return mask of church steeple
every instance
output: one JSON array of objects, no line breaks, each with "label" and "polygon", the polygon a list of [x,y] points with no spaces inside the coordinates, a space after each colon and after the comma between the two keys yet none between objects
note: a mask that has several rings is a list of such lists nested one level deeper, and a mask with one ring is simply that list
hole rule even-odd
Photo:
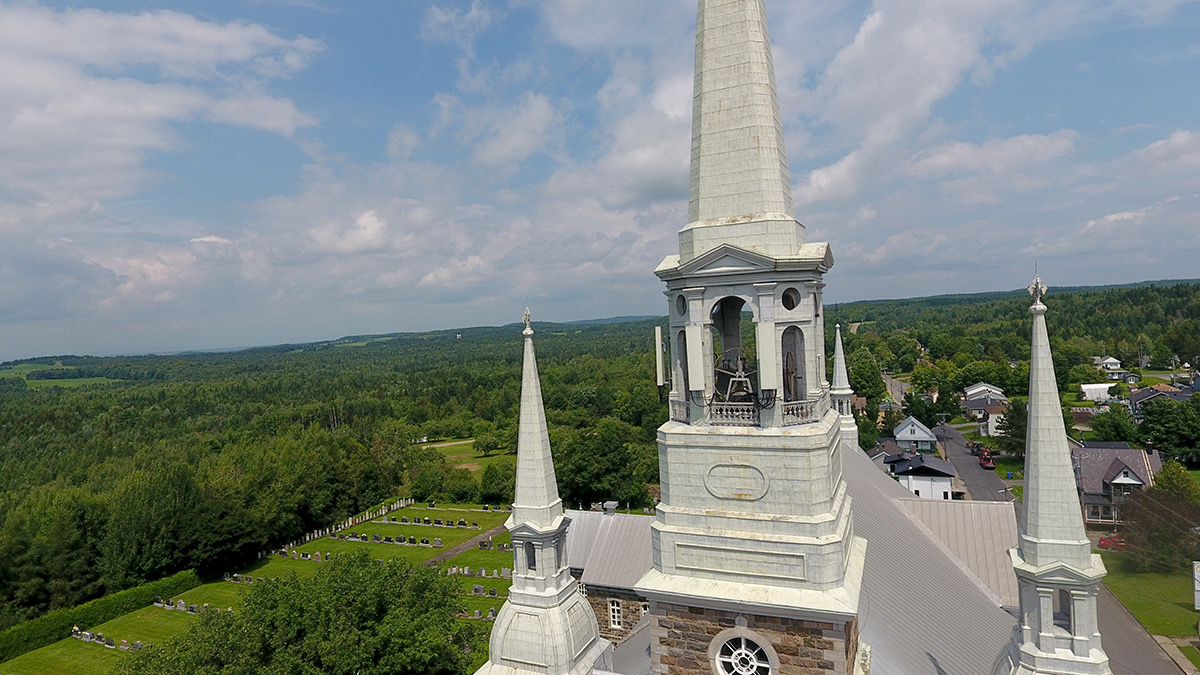
[{"label": "church steeple", "polygon": [[835,350],[833,380],[830,392],[834,406],[842,416],[851,414],[851,397],[853,393],[849,383],[840,328],[838,323],[835,327]]},{"label": "church steeple", "polygon": [[689,224],[680,233],[680,257],[684,264],[723,242],[776,257],[796,254],[804,243],[804,228],[794,218],[790,174],[785,149],[764,0],[703,0],[698,7],[689,211]]},{"label": "church steeple", "polygon": [[497,615],[489,640],[489,659],[475,675],[587,675],[597,667],[608,669],[611,659],[611,644],[600,637],[596,619],[570,573],[566,556],[566,540],[570,519],[564,515],[557,489],[532,338],[529,310],[525,310],[524,354],[515,501],[512,514],[505,524],[513,538],[514,568],[509,598]]},{"label": "church steeple", "polygon": [[1069,672],[1084,675],[1110,675],[1108,659],[1102,647],[1097,620],[1097,589],[1106,571],[1099,554],[1093,554],[1085,530],[1054,371],[1045,318],[1047,307],[1042,301],[1049,288],[1037,276],[1029,290],[1034,299],[1029,311],[1033,314],[1024,496],[1017,548],[1010,551],[1019,586],[1020,612],[1011,647],[1002,655],[995,670],[998,675],[1038,675]]}]

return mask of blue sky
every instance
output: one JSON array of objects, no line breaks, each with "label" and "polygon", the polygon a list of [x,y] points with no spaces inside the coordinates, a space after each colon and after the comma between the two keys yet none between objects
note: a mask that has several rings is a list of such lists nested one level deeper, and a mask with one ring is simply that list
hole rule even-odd
[{"label": "blue sky", "polygon": [[[514,322],[528,304],[542,321],[666,312],[653,267],[677,249],[676,232],[685,224],[695,0],[389,0],[207,0],[203,2],[48,2],[0,0],[0,360],[64,353],[141,353],[296,342],[359,334]],[[1019,288],[1027,284],[1035,264],[1052,287],[1197,277],[1200,224],[1200,2],[1179,0],[767,0],[798,215],[812,241],[830,241],[837,263],[827,278],[826,302]]]}]

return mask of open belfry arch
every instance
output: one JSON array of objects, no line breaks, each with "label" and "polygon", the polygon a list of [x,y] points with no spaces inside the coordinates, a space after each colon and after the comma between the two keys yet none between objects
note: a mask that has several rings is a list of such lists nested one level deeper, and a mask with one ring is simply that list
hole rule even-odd
[{"label": "open belfry arch", "polygon": [[655,673],[779,674],[824,672],[853,673],[860,666],[857,616],[867,541],[855,536],[850,502],[842,475],[842,451],[855,441],[848,389],[831,392],[826,377],[822,292],[833,258],[827,243],[807,243],[804,228],[795,218],[763,0],[699,0],[689,218],[679,235],[679,254],[667,257],[655,272],[667,284],[671,359],[670,419],[658,432],[662,497],[653,531],[654,568],[640,580],[636,590],[650,600],[652,659]]}]

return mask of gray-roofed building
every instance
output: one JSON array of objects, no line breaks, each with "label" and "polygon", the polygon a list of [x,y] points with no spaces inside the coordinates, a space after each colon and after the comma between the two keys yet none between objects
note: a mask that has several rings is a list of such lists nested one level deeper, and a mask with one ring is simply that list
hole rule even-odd
[{"label": "gray-roofed building", "polygon": [[652,566],[651,527],[655,519],[648,516],[616,513],[609,511],[567,511],[572,523],[567,554],[569,564],[596,617],[601,636],[616,643],[626,640],[645,613],[646,599],[633,590],[637,582]]},{"label": "gray-roofed building", "polygon": [[1080,499],[1085,522],[1090,525],[1113,525],[1123,522],[1121,515],[1122,502],[1131,493],[1153,485],[1155,476],[1162,465],[1162,458],[1158,452],[1130,447],[1128,443],[1105,442],[1089,442],[1085,446],[1072,448],[1072,457],[1078,480]]}]

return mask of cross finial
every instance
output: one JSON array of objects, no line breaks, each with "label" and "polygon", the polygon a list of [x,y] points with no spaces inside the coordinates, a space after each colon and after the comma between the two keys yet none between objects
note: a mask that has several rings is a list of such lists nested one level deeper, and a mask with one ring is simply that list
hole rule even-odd
[{"label": "cross finial", "polygon": [[523,319],[525,326],[523,333],[527,335],[531,335],[533,331],[532,332],[531,325],[531,313],[529,308],[527,307],[524,312]]},{"label": "cross finial", "polygon": [[1042,282],[1039,275],[1035,274],[1035,278],[1032,284],[1028,288],[1028,292],[1034,299],[1035,303],[1040,303],[1042,299],[1048,292],[1048,286]]}]

